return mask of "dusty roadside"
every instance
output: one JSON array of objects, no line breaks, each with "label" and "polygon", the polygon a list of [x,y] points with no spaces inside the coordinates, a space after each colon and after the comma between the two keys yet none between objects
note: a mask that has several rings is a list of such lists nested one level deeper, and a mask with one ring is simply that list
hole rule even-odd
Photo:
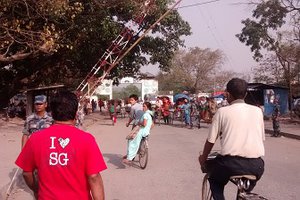
[{"label": "dusty roadside", "polygon": [[[14,163],[15,160],[20,151],[21,143],[20,144],[21,138],[21,134],[23,126],[24,121],[18,118],[12,118],[9,122],[3,121],[1,118],[0,123],[0,147],[1,145],[0,154],[0,159],[1,163],[0,168],[0,188],[1,194],[0,199],[5,199],[6,197],[7,189],[17,169],[16,165]],[[23,183],[19,181],[23,181],[20,177],[16,177],[17,181],[16,180],[15,186],[21,186]]]}]

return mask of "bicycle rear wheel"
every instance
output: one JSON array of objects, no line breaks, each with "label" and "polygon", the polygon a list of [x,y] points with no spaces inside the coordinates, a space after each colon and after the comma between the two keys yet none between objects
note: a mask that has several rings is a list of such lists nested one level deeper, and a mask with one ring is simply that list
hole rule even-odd
[{"label": "bicycle rear wheel", "polygon": [[139,153],[139,162],[141,169],[145,169],[147,165],[148,161],[148,148],[146,139],[143,138],[140,145],[138,155]]},{"label": "bicycle rear wheel", "polygon": [[209,175],[207,174],[206,174],[203,179],[202,188],[202,200],[210,200],[214,199],[212,198],[212,194],[210,189],[210,185],[208,179]]},{"label": "bicycle rear wheel", "polygon": [[253,193],[243,193],[239,195],[238,194],[238,199],[241,200],[269,200],[257,194]]}]

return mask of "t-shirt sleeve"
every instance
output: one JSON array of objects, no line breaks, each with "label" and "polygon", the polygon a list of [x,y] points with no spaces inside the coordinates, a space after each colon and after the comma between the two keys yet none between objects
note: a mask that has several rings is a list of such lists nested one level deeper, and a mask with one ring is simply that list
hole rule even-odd
[{"label": "t-shirt sleeve", "polygon": [[208,136],[207,141],[211,143],[215,143],[219,135],[221,130],[220,119],[220,113],[218,110],[215,115],[213,117],[211,127],[210,127]]},{"label": "t-shirt sleeve", "polygon": [[265,130],[263,117],[263,113],[261,112],[260,111],[260,116],[261,128],[262,136],[262,140],[265,141]]},{"label": "t-shirt sleeve", "polygon": [[18,157],[16,161],[15,162],[16,165],[18,166],[26,172],[30,172],[34,171],[36,164],[35,162],[33,150],[32,137],[26,142],[26,143],[24,147]]},{"label": "t-shirt sleeve", "polygon": [[89,175],[96,174],[106,169],[107,167],[105,163],[101,152],[96,142],[94,137],[92,137],[87,145],[87,149],[86,164],[86,174]]},{"label": "t-shirt sleeve", "polygon": [[135,111],[135,110],[134,106],[131,106],[130,112],[130,116],[128,116],[132,119],[134,119]]},{"label": "t-shirt sleeve", "polygon": [[30,135],[29,130],[29,123],[27,119],[26,120],[24,124],[24,127],[22,133],[25,135]]}]

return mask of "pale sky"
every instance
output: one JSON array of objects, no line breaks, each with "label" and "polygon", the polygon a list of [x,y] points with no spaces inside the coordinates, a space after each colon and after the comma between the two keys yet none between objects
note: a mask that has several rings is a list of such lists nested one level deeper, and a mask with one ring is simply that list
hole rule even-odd
[{"label": "pale sky", "polygon": [[[193,7],[181,8],[178,10],[184,20],[188,21],[191,27],[192,35],[185,38],[185,43],[187,47],[193,47],[197,46],[203,48],[219,49],[223,51],[226,56],[226,62],[223,68],[232,70],[238,72],[250,72],[251,68],[255,66],[256,62],[253,60],[250,48],[241,43],[235,35],[241,32],[242,27],[241,20],[251,17],[252,14],[249,6],[245,4],[248,0],[222,0],[220,1]],[[189,5],[211,1],[209,0],[183,0],[178,7],[183,7]]]},{"label": "pale sky", "polygon": [[[178,10],[184,20],[186,20],[191,26],[192,35],[184,38],[186,47],[191,47],[210,48],[214,50],[219,49],[226,55],[224,64],[222,68],[228,70],[232,70],[241,73],[250,73],[252,67],[256,66],[258,64],[252,59],[252,54],[249,47],[245,46],[245,44],[241,43],[235,35],[241,32],[242,27],[241,20],[251,17],[252,13],[251,12],[252,8],[245,4],[248,0],[222,0],[207,4],[200,5],[193,7],[180,8],[185,6],[207,2],[212,0],[182,0]],[[149,67],[149,66],[142,69],[143,72],[147,71],[156,74],[158,71],[157,67]]]}]

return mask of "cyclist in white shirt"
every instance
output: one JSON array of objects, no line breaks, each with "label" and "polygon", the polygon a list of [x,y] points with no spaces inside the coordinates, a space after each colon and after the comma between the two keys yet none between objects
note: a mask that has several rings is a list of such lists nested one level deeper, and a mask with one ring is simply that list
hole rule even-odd
[{"label": "cyclist in white shirt", "polygon": [[246,95],[248,86],[246,81],[238,78],[232,78],[227,84],[226,88],[228,97],[227,96],[228,103],[231,105],[218,109],[213,118],[211,127],[209,131],[208,137],[203,149],[202,155],[200,155],[199,160],[201,167],[203,167],[208,156],[217,139],[220,138],[221,148],[220,155],[213,162],[212,167],[208,168],[210,186],[214,200],[224,200],[224,188],[231,176],[240,175],[256,175],[256,181],[252,181],[249,191],[253,189],[256,183],[261,177],[264,171],[264,162],[261,157],[265,154],[264,146],[263,142],[265,138],[263,115],[259,107],[250,105],[245,103],[244,99]]}]

